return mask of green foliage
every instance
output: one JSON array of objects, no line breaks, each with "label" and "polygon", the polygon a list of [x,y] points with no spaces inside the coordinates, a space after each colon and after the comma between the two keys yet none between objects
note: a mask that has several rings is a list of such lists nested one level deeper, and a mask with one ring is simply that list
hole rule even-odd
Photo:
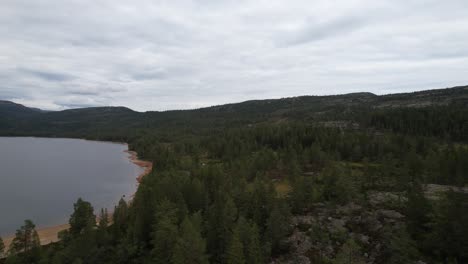
[{"label": "green foliage", "polygon": [[[457,98],[466,96],[466,87],[411,95],[375,96],[368,93],[325,97],[304,97],[250,102],[195,110],[139,113],[123,108],[97,108],[46,113],[39,113],[13,105],[0,105],[0,112],[6,113],[0,128],[0,134],[74,137],[125,142],[144,159],[154,162],[154,171],[143,178],[132,201],[119,200],[109,222],[106,210],[101,210],[98,227],[91,204],[80,199],[74,205],[74,211],[70,219],[70,230],[60,233],[60,242],[45,247],[40,258],[42,263],[262,263],[292,252],[286,240],[291,232],[291,214],[315,214],[320,208],[331,209],[349,202],[358,203],[367,210],[373,210],[365,195],[373,191],[398,193],[399,202],[390,206],[405,210],[404,227],[378,231],[383,243],[382,263],[410,263],[416,259],[467,262],[466,201],[457,194],[451,194],[434,204],[425,198],[420,184],[434,183],[464,186],[468,183],[468,148],[462,142],[468,142],[467,109]],[[333,261],[337,263],[361,263],[364,249],[345,232],[335,232],[313,225],[310,239],[315,243],[330,245],[343,243]],[[7,263],[35,263],[36,259],[20,254],[9,256]],[[398,105],[409,106],[430,101],[435,105],[420,108],[388,107]],[[279,194],[274,187],[280,183],[287,183],[288,190]],[[329,262],[326,251],[317,254],[317,261]],[[356,224],[357,231],[368,228]]]},{"label": "green foliage", "polygon": [[205,252],[206,248],[206,242],[202,237],[199,228],[191,222],[190,218],[185,218],[180,227],[179,234],[177,238],[173,253],[172,259],[172,263],[177,264],[184,264],[188,263],[201,264],[209,263],[208,258]]},{"label": "green foliage", "polygon": [[82,200],[80,197],[74,205],[74,211],[69,220],[70,228],[70,234],[73,236],[77,236],[82,233],[90,230],[94,228],[96,224],[96,217],[94,214],[94,210],[90,203]]},{"label": "green foliage", "polygon": [[244,246],[240,238],[239,229],[237,228],[236,227],[231,237],[231,240],[227,251],[226,258],[226,263],[229,264],[242,264],[246,263],[244,253]]},{"label": "green foliage", "polygon": [[285,240],[291,231],[291,227],[289,222],[290,216],[290,209],[286,203],[281,201],[278,201],[273,204],[273,208],[271,209],[271,213],[267,221],[266,226],[266,239],[267,243],[271,245],[271,254],[279,254],[283,252],[288,250],[289,245],[287,244]]},{"label": "green foliage", "polygon": [[251,263],[255,264],[264,263],[263,259],[264,259],[263,253],[261,245],[260,234],[258,228],[256,224],[251,222],[248,222],[245,218],[241,217],[237,222],[237,226],[235,231],[239,232],[240,239],[242,243],[244,251],[243,254],[245,258],[245,263]]},{"label": "green foliage", "polygon": [[16,231],[15,236],[10,246],[10,250],[11,254],[21,253],[22,252],[27,253],[32,250],[36,249],[40,246],[40,242],[39,237],[34,224],[31,220],[25,220],[23,225]]},{"label": "green foliage", "polygon": [[214,203],[210,207],[205,225],[207,232],[208,250],[213,253],[212,258],[220,262],[224,259],[231,237],[231,233],[235,225],[235,222],[238,216],[238,211],[231,197],[227,197],[219,193],[219,198],[215,199]]},{"label": "green foliage", "polygon": [[384,263],[395,264],[399,264],[412,263],[418,260],[421,256],[417,248],[416,241],[411,238],[410,234],[403,227],[395,230],[385,230],[383,231],[385,238],[385,246],[383,256],[382,258]]},{"label": "green foliage", "polygon": [[9,256],[7,259],[7,263],[36,263],[40,258],[41,250],[39,237],[34,224],[31,220],[25,220],[23,225],[16,231],[15,236],[10,246],[9,251]]},{"label": "green foliage", "polygon": [[321,176],[324,182],[323,191],[323,195],[326,200],[331,201],[335,201],[339,203],[343,203],[348,201],[356,197],[358,192],[357,188],[356,183],[352,181],[350,173],[345,171],[344,168],[338,165],[330,164],[323,171]]},{"label": "green foliage", "polygon": [[435,216],[432,231],[426,243],[427,243],[428,249],[442,260],[445,261],[452,261],[458,263],[464,263],[468,261],[468,240],[466,239],[468,236],[468,195],[451,191],[446,194],[446,195],[438,204],[435,211]]},{"label": "green foliage", "polygon": [[99,223],[98,225],[100,229],[106,229],[108,227],[109,223],[109,216],[107,210],[107,209],[102,208],[100,212],[99,219]]},{"label": "green foliage", "polygon": [[5,252],[5,245],[2,238],[0,236],[0,258],[3,257],[3,256]]},{"label": "green foliage", "polygon": [[111,236],[108,228],[109,224],[109,216],[107,210],[108,209],[101,209],[101,211],[99,217],[99,222],[96,235],[96,239],[99,246],[106,246],[110,243],[111,239]]},{"label": "green foliage", "polygon": [[431,205],[425,196],[420,184],[416,183],[411,185],[407,192],[407,196],[408,200],[406,204],[405,213],[407,218],[407,222],[408,232],[417,240],[423,240],[427,234],[429,230],[430,218],[432,214],[432,209]]},{"label": "green foliage", "polygon": [[121,240],[124,235],[125,234],[128,227],[128,223],[129,213],[128,206],[125,200],[121,198],[118,204],[114,209],[112,216],[113,223],[111,227],[111,230],[116,241]]},{"label": "green foliage", "polygon": [[353,239],[349,239],[343,245],[336,256],[332,263],[335,264],[347,264],[351,263],[356,264],[362,264],[366,263],[364,258],[362,255],[361,248]]},{"label": "green foliage", "polygon": [[155,222],[153,226],[152,243],[153,248],[151,252],[152,258],[155,263],[170,263],[175,246],[177,241],[178,233],[178,227],[177,208],[176,204],[174,204],[167,200],[164,200],[159,203],[155,218]]},{"label": "green foliage", "polygon": [[294,213],[300,213],[309,210],[314,202],[320,201],[322,196],[321,191],[319,188],[320,185],[315,181],[313,177],[298,177],[293,184],[293,189],[290,195],[290,203],[292,206]]}]

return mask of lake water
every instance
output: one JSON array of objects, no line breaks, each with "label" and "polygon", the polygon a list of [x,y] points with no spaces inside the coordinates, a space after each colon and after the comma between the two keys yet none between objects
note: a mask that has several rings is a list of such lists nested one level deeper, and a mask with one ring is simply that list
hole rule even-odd
[{"label": "lake water", "polygon": [[17,228],[21,226],[25,219],[30,219],[39,227],[46,227],[66,223],[73,210],[73,204],[80,197],[93,204],[96,215],[101,208],[112,208],[123,195],[130,197],[136,190],[136,178],[143,170],[128,159],[127,146],[123,144],[70,139],[22,138],[0,137],[0,236],[13,234]]}]

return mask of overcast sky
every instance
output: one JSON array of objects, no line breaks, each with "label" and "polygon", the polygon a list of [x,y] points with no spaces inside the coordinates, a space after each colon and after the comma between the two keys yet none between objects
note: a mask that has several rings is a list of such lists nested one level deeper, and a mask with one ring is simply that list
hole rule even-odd
[{"label": "overcast sky", "polygon": [[324,1],[306,0],[259,0],[255,1],[233,0],[166,1],[150,0],[0,0],[0,99],[10,100],[30,106],[53,110],[91,106],[122,105],[139,111],[195,108],[252,99],[275,98],[302,95],[322,95],[366,91],[381,94],[447,87],[468,84],[468,0],[362,0]]}]

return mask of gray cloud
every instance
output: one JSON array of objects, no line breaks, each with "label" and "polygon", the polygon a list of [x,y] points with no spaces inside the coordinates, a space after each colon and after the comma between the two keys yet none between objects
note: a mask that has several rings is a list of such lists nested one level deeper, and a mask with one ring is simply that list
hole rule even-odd
[{"label": "gray cloud", "polygon": [[468,54],[468,3],[463,0],[439,1],[435,0],[333,1],[320,0],[264,1],[241,0],[203,1],[180,0],[168,1],[137,0],[130,2],[122,0],[88,0],[68,2],[57,0],[2,0],[0,9],[0,98],[47,109],[63,109],[88,106],[123,105],[138,110],[160,110],[201,107],[252,99],[271,98],[309,94],[319,95],[363,91],[382,93],[400,92],[467,84]]},{"label": "gray cloud", "polygon": [[40,70],[29,69],[23,68],[19,68],[18,71],[23,74],[28,75],[34,76],[38,78],[42,79],[46,81],[53,81],[51,82],[57,81],[59,82],[71,80],[75,78],[74,76],[68,74],[53,72],[44,71]]},{"label": "gray cloud", "polygon": [[159,70],[156,70],[152,71],[144,71],[133,74],[132,77],[135,80],[140,81],[145,80],[164,79],[168,77],[168,76],[167,72]]},{"label": "gray cloud", "polygon": [[315,41],[323,40],[338,36],[345,34],[349,34],[363,26],[365,26],[365,22],[362,18],[356,17],[343,17],[335,20],[322,22],[307,21],[306,25],[305,25],[299,30],[293,32],[289,32],[290,37],[285,39],[281,44],[292,45],[296,45],[308,43]]}]

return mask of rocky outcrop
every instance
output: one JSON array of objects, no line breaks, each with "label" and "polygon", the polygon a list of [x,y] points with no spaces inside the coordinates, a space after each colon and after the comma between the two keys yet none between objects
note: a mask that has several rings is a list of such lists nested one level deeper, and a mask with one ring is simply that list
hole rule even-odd
[{"label": "rocky outcrop", "polygon": [[[342,206],[335,206],[331,205],[317,204],[309,214],[305,215],[297,215],[292,218],[291,223],[294,228],[292,235],[288,238],[291,248],[292,253],[274,261],[271,263],[315,263],[327,259],[333,259],[347,240],[351,239],[358,243],[363,250],[362,256],[366,261],[366,263],[376,263],[383,253],[385,243],[381,236],[384,230],[401,228],[402,227],[405,216],[395,209],[382,207],[379,208],[364,206],[354,203],[349,203]],[[374,197],[378,204],[398,200],[398,195],[389,193],[379,194],[376,193]]]},{"label": "rocky outcrop", "polygon": [[427,184],[423,186],[425,195],[428,199],[434,200],[438,200],[444,193],[451,191],[461,193],[468,194],[468,187],[460,187],[448,185],[431,184]]}]

